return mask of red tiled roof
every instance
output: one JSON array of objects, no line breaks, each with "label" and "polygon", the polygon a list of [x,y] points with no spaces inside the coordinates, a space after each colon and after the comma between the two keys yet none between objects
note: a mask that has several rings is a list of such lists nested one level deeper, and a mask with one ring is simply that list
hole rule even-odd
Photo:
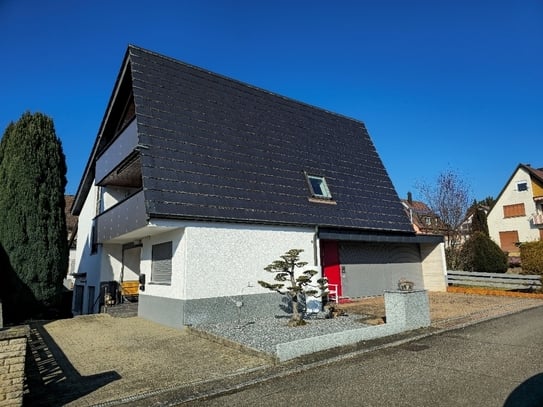
[{"label": "red tiled roof", "polygon": [[74,199],[74,195],[65,195],[65,206],[66,226],[68,231],[73,231],[76,226],[78,221],[78,217],[74,215],[72,215],[70,210],[72,206]]}]

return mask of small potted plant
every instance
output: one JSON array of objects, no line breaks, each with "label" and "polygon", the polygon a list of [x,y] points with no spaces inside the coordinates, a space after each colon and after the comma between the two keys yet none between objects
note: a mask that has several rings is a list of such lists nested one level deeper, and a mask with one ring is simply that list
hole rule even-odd
[{"label": "small potted plant", "polygon": [[414,282],[406,279],[405,278],[401,278],[398,282],[398,290],[401,291],[412,291],[414,286]]}]

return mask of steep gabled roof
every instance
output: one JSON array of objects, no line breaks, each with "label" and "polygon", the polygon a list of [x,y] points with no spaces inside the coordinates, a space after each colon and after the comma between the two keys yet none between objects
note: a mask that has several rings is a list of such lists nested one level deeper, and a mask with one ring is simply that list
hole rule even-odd
[{"label": "steep gabled roof", "polygon": [[539,183],[543,184],[543,169],[541,168],[536,169],[531,167],[530,165],[524,165],[522,164],[520,165],[530,173],[531,177],[538,181]]},{"label": "steep gabled roof", "polygon": [[[394,188],[363,123],[343,116],[296,101],[131,45],[126,58],[131,79],[140,145],[146,146],[141,151],[143,186],[148,213],[151,218],[177,218],[301,225],[314,225],[412,233],[412,228]],[[311,199],[306,174],[325,177],[333,200],[323,201]]]},{"label": "steep gabled roof", "polygon": [[76,228],[77,224],[77,217],[72,214],[71,215],[70,209],[73,205],[74,197],[73,195],[65,195],[65,209],[66,227],[69,233]]},{"label": "steep gabled roof", "polygon": [[[496,203],[498,201],[511,182],[517,172],[521,169],[525,171],[530,175],[531,179],[536,181],[542,185],[543,185],[543,168],[536,169],[532,168],[530,164],[519,164],[512,173],[507,181],[502,188],[502,189],[496,198]],[[494,209],[495,206],[489,210],[491,211]]]},{"label": "steep gabled roof", "polygon": [[416,213],[422,215],[433,215],[435,216],[429,207],[424,202],[412,200],[411,201],[407,199],[402,199],[402,201],[407,207],[411,209]]}]

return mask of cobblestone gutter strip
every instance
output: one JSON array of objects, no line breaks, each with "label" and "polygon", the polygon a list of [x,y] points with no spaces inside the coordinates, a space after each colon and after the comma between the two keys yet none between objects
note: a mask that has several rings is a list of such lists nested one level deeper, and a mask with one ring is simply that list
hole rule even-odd
[{"label": "cobblestone gutter strip", "polygon": [[0,330],[0,406],[23,406],[25,371],[24,372],[27,344],[27,336],[29,331],[27,326],[23,326]]},{"label": "cobblestone gutter strip", "polygon": [[213,394],[225,394],[225,392],[234,392],[245,387],[249,384],[254,384],[259,383],[277,372],[277,368],[273,368],[269,366],[263,366],[249,369],[243,372],[237,372],[218,379],[207,380],[199,381],[187,384],[175,385],[141,393],[126,396],[118,399],[91,405],[94,407],[107,407],[123,405],[134,407],[137,406],[146,407],[151,405],[156,406],[174,406],[188,401],[206,398]]},{"label": "cobblestone gutter strip", "polygon": [[526,298],[539,299],[543,299],[543,293],[527,293],[514,291],[510,291],[494,289],[481,288],[475,287],[465,287],[449,286],[447,288],[447,292],[454,293],[474,294],[481,295],[489,295],[498,296],[513,297]]},{"label": "cobblestone gutter strip", "polygon": [[118,401],[113,404],[101,404],[93,407],[108,407],[114,405],[126,405],[131,407],[164,406],[177,406],[183,404],[216,397],[237,392],[269,380],[284,377],[301,372],[320,367],[365,353],[372,351],[402,344],[423,338],[436,331],[432,327],[419,329],[369,341],[362,341],[356,344],[337,348],[308,355],[270,367],[260,367],[241,374],[234,374],[224,378],[200,382],[150,394],[149,397],[141,397],[137,399]]}]

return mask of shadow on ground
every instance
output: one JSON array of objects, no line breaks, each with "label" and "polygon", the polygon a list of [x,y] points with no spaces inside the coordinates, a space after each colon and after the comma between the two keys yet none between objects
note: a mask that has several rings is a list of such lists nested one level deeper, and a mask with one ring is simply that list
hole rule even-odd
[{"label": "shadow on ground", "polygon": [[505,402],[504,407],[539,407],[543,405],[543,372],[533,376],[522,383],[511,393]]},{"label": "shadow on ground", "polygon": [[[54,406],[63,405],[80,398],[114,381],[118,380],[122,377],[116,371],[110,371],[90,376],[81,376],[44,328],[45,322],[32,322],[30,326],[30,332],[28,342],[26,363],[25,368],[26,378],[24,400],[24,405],[39,406]],[[81,349],[83,353],[89,349]]]}]

